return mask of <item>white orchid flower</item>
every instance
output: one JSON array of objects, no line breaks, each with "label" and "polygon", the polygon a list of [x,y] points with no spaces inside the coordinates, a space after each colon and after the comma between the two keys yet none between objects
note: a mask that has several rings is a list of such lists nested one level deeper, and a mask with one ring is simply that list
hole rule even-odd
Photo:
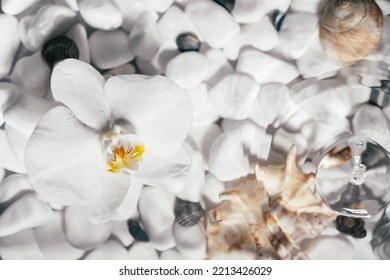
[{"label": "white orchid flower", "polygon": [[51,81],[52,92],[54,100],[63,104],[52,109],[41,119],[28,142],[25,152],[25,163],[28,175],[34,189],[45,201],[62,205],[84,205],[90,220],[94,223],[101,223],[108,221],[123,201],[131,185],[132,177],[142,180],[146,183],[149,179],[164,178],[184,172],[190,163],[190,158],[182,145],[190,129],[192,118],[192,108],[190,98],[186,91],[170,80],[161,76],[126,75],[112,77],[106,81],[92,66],[78,60],[68,59],[58,64],[53,71]]}]

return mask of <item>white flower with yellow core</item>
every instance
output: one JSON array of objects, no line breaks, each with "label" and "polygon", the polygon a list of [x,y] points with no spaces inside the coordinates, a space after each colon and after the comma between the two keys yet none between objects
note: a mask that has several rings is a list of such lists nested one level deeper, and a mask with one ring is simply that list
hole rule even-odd
[{"label": "white flower with yellow core", "polygon": [[112,77],[106,81],[92,66],[77,60],[69,59],[57,64],[52,73],[51,86],[54,100],[62,104],[53,108],[41,119],[28,142],[25,152],[25,162],[27,173],[33,187],[44,201],[62,205],[84,205],[89,219],[94,223],[101,223],[110,219],[131,189],[132,182],[139,185],[140,181],[146,183],[157,178],[165,178],[185,172],[191,162],[183,144],[190,128],[192,119],[192,108],[189,94],[172,81],[162,76],[126,75]]}]

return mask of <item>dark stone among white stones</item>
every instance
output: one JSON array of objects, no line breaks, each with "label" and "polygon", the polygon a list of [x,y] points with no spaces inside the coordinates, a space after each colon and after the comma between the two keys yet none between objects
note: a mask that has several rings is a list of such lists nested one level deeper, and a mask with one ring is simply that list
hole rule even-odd
[{"label": "dark stone among white stones", "polygon": [[149,240],[149,239],[146,233],[140,226],[137,221],[129,220],[127,223],[128,228],[130,233],[134,239],[139,241],[148,242]]},{"label": "dark stone among white stones", "polygon": [[227,11],[231,13],[235,5],[235,0],[215,0],[213,1],[217,3],[226,9]]},{"label": "dark stone among white stones", "polygon": [[56,36],[49,40],[43,45],[42,52],[42,56],[52,69],[56,63],[65,59],[70,58],[79,59],[79,51],[77,46],[74,41],[64,36]]},{"label": "dark stone among white stones", "polygon": [[381,82],[381,86],[379,87],[372,87],[371,90],[370,103],[379,106],[380,108],[384,108],[390,105],[390,80],[382,80]]},{"label": "dark stone among white stones", "polygon": [[192,51],[199,51],[201,46],[201,43],[197,35],[191,32],[186,32],[178,35],[176,39],[176,43],[178,48],[181,52]]}]

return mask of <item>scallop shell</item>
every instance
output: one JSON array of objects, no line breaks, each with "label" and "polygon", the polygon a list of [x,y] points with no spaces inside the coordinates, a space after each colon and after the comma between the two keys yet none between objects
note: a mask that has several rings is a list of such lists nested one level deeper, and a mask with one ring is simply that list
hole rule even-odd
[{"label": "scallop shell", "polygon": [[305,240],[316,238],[336,217],[335,213],[328,208],[319,196],[311,191],[315,183],[315,174],[305,174],[296,167],[296,150],[294,146],[288,154],[286,165],[282,168],[272,168],[260,166],[256,166],[256,176],[250,175],[235,183],[233,188],[226,190],[220,194],[221,199],[225,201],[216,208],[210,211],[207,222],[208,252],[208,259],[295,259],[306,258],[299,245]]},{"label": "scallop shell", "polygon": [[383,26],[383,14],[380,8],[374,0],[331,0],[325,9],[321,17],[320,36],[321,43],[324,50],[328,57],[338,62],[343,65],[349,65],[368,56],[377,46],[381,38]]},{"label": "scallop shell", "polygon": [[178,48],[181,52],[194,51],[199,51],[201,46],[201,43],[197,35],[191,32],[186,32],[178,35],[176,39],[176,43]]},{"label": "scallop shell", "polygon": [[62,60],[69,58],[73,58],[78,59],[79,57],[79,51],[77,46],[74,41],[64,36],[56,36],[47,41],[42,48],[42,56],[47,63],[50,67],[52,69],[56,63]]},{"label": "scallop shell", "polygon": [[194,226],[199,223],[200,219],[205,215],[205,211],[204,210],[201,206],[199,202],[192,202],[179,199],[177,199],[176,204],[174,209],[175,217],[175,221],[179,224],[184,227],[189,227]]}]

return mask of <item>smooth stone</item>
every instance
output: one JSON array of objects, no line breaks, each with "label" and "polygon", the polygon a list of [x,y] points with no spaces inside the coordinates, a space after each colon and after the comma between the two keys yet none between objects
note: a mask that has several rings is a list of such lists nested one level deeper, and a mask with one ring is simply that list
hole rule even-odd
[{"label": "smooth stone", "polygon": [[9,143],[16,160],[24,165],[24,151],[26,147],[28,141],[31,135],[23,132],[21,132],[11,126],[7,124],[6,123],[5,128],[4,128],[8,138]]},{"label": "smooth stone", "polygon": [[[159,60],[159,58],[157,54],[152,60],[145,60],[141,58],[137,57],[135,59],[135,64],[139,70],[139,71],[145,75],[150,75],[150,76],[163,74],[162,73],[165,71],[165,67],[162,66]],[[178,50],[175,55],[179,53]]]},{"label": "smooth stone", "polygon": [[344,236],[340,235],[338,236],[323,236],[312,242],[311,245],[305,252],[311,259],[318,260],[350,260],[354,252],[354,245]]},{"label": "smooth stone", "polygon": [[[222,201],[219,194],[225,190],[225,184],[217,179],[210,173],[209,172],[206,176],[205,184],[203,194],[204,198],[206,198],[206,201],[210,202],[211,206],[210,208],[220,203],[222,203]],[[206,210],[208,209],[207,207]]]},{"label": "smooth stone", "polygon": [[249,118],[259,125],[263,127],[267,127],[275,121],[279,115],[282,109],[284,109],[286,104],[293,101],[290,100],[289,89],[286,85],[280,84],[268,84],[263,86],[257,96],[257,97],[253,103],[252,109],[249,115]]},{"label": "smooth stone", "polygon": [[209,72],[207,77],[206,80],[207,83],[212,86],[216,84],[224,77],[235,72],[233,67],[222,50],[218,49],[208,49],[208,50],[204,52],[205,56],[208,58],[209,62]]},{"label": "smooth stone", "polygon": [[159,258],[157,251],[151,245],[151,244],[143,242],[136,242],[129,248],[127,258],[129,260],[158,260]]},{"label": "smooth stone", "polygon": [[126,63],[134,59],[134,55],[129,48],[128,41],[128,37],[127,33],[121,30],[117,30],[109,32],[105,31],[96,31],[91,34],[89,38],[89,43],[91,56],[91,60],[94,65],[100,69],[107,69],[116,67]]},{"label": "smooth stone", "polygon": [[[232,11],[232,14],[237,23],[248,23],[255,22],[263,18],[268,8],[267,1],[249,0],[237,0]],[[258,34],[263,34],[259,32]]]},{"label": "smooth stone", "polygon": [[222,7],[214,2],[206,0],[197,0],[189,3],[185,8],[185,13],[187,14],[201,34],[205,41],[213,48],[221,48],[225,46],[227,42],[231,40],[240,30],[240,26],[235,21],[232,15]]},{"label": "smooth stone", "polygon": [[[312,79],[308,79],[296,84],[291,88],[290,93],[292,101],[299,106],[299,110],[304,110],[316,121],[328,124],[334,124],[337,119],[351,115],[358,106],[368,101],[370,97],[371,92],[370,88],[361,85],[353,87],[347,84],[345,84],[343,80],[335,79],[320,80]],[[359,91],[359,95],[355,93]]]},{"label": "smooth stone", "polygon": [[18,20],[13,16],[4,14],[0,14],[0,37],[3,38],[0,42],[0,48],[2,51],[0,58],[0,79],[6,77],[9,73],[11,69],[15,55],[18,49],[20,44],[20,40],[18,36]]},{"label": "smooth stone", "polygon": [[115,5],[111,1],[103,0],[78,0],[80,14],[87,24],[94,28],[101,30],[112,30],[116,29],[122,25],[123,19],[121,13]]},{"label": "smooth stone", "polygon": [[52,260],[75,260],[80,258],[85,252],[84,250],[81,250],[74,247],[69,243],[66,237],[64,229],[64,218],[62,212],[53,212],[52,219],[47,223],[34,229],[37,242],[42,253],[45,257],[45,259]]},{"label": "smooth stone", "polygon": [[292,0],[265,0],[267,4],[267,12],[269,12],[277,10],[282,11],[280,12],[285,13],[289,8]]},{"label": "smooth stone", "polygon": [[138,222],[133,220],[128,220],[130,221],[127,221],[128,230],[133,238],[135,239],[133,240],[144,242],[148,242],[149,240],[149,239],[146,233],[142,228]]},{"label": "smooth stone", "polygon": [[0,184],[2,182],[5,176],[5,170],[4,169],[0,167]]},{"label": "smooth stone", "polygon": [[84,259],[87,260],[127,260],[128,258],[128,253],[126,249],[123,245],[118,242],[114,240],[108,240],[106,243],[90,252]]},{"label": "smooth stone", "polygon": [[122,244],[123,246],[127,247],[131,245],[134,241],[134,239],[131,235],[128,229],[127,222],[125,221],[118,222],[114,221],[111,222],[112,228],[112,233],[115,238],[119,238],[118,239]]},{"label": "smooth stone", "polygon": [[209,158],[209,154],[211,145],[218,136],[222,133],[221,129],[215,122],[204,125],[198,126],[194,126],[192,127],[189,135],[191,138],[196,144],[202,154],[203,158],[203,166],[206,171],[209,170],[208,164]]},{"label": "smooth stone", "polygon": [[209,98],[212,105],[219,114],[221,116],[225,118],[241,120],[247,118],[251,111],[257,95],[260,89],[259,85],[250,75],[238,73],[226,76],[209,91]]},{"label": "smooth stone", "polygon": [[[60,34],[66,30],[75,22],[76,12],[69,8],[58,5],[45,5],[33,16],[24,17],[20,22],[18,30],[20,39],[23,45],[30,51],[34,52],[40,49],[46,40],[53,36]],[[42,28],[43,25],[47,28]]]},{"label": "smooth stone", "polygon": [[220,117],[216,111],[212,106],[209,100],[209,96],[208,87],[206,83],[202,83],[197,86],[188,90],[189,94],[191,98],[193,109],[193,120],[192,124],[195,126],[200,126],[210,124],[216,121]]},{"label": "smooth stone", "polygon": [[122,65],[121,65],[109,70],[103,74],[103,77],[106,79],[110,78],[117,75],[128,75],[135,74],[136,72],[135,66],[133,64],[127,63]]},{"label": "smooth stone", "polygon": [[82,24],[78,23],[74,25],[73,25],[66,34],[66,36],[73,40],[76,44],[78,48],[79,52],[79,60],[89,63],[90,61],[90,53],[88,40],[87,33],[85,28]]},{"label": "smooth stone", "polygon": [[292,13],[292,14],[286,14],[283,24],[279,33],[278,32],[280,45],[285,48],[286,48],[289,53],[291,58],[296,59],[300,57],[305,53],[308,48],[311,41],[318,33],[318,28],[319,16],[314,14],[306,13]]},{"label": "smooth stone", "polygon": [[197,52],[185,52],[181,53],[174,58],[168,62],[165,73],[166,77],[170,78],[182,87],[188,89],[196,86],[200,84],[207,76],[209,72],[209,62],[207,58],[203,55]]},{"label": "smooth stone", "polygon": [[26,173],[26,169],[23,163],[19,161],[16,157],[15,153],[14,153],[10,144],[10,142],[7,135],[3,129],[0,129],[0,167],[17,173]]},{"label": "smooth stone", "polygon": [[5,13],[9,15],[16,15],[24,11],[38,2],[42,0],[22,0],[24,1],[18,0],[2,0],[1,3],[1,10]]},{"label": "smooth stone", "polygon": [[129,37],[129,47],[132,53],[134,53],[136,56],[146,60],[152,59],[157,53],[160,45],[156,27],[156,20],[154,14],[148,11],[145,11],[139,15],[136,22],[131,30]]},{"label": "smooth stone", "polygon": [[64,222],[65,234],[70,244],[75,247],[84,250],[90,250],[98,247],[104,243],[110,237],[111,233],[111,227],[110,223],[95,225],[91,223],[85,214],[84,208],[81,206],[69,206],[65,208],[64,215]]},{"label": "smooth stone", "polygon": [[154,15],[157,19],[158,16],[156,12],[146,7],[141,3],[143,1],[135,0],[112,0],[112,1],[117,7],[122,15],[123,20],[122,24],[122,28],[129,32],[130,32],[132,28],[136,22],[139,15],[145,11],[148,11],[154,13]]},{"label": "smooth stone", "polygon": [[178,49],[182,52],[190,51],[194,51],[198,52],[199,51],[201,47],[201,43],[199,39],[195,33],[189,32],[179,34],[176,38],[176,42]]},{"label": "smooth stone", "polygon": [[384,15],[386,15],[390,14],[390,2],[386,0],[376,0],[376,2],[381,9]]},{"label": "smooth stone", "polygon": [[268,157],[272,139],[271,135],[267,134],[264,128],[258,126],[248,121],[240,121],[225,131],[215,140],[210,149],[209,164],[210,171],[219,181],[229,181],[234,180],[252,173],[254,173],[254,163],[260,163],[265,161]]},{"label": "smooth stone", "polygon": [[1,181],[0,186],[0,203],[3,203],[13,199],[14,198],[19,195],[25,194],[32,191],[33,190],[29,182],[27,175],[23,174],[13,174],[8,176],[3,180]]},{"label": "smooth stone", "polygon": [[152,9],[159,13],[163,13],[171,6],[174,1],[175,0],[142,0],[141,3],[146,7],[150,9]]},{"label": "smooth stone", "polygon": [[160,256],[160,260],[183,260],[184,258],[179,251],[175,248],[174,248],[172,249],[171,249],[161,252]]},{"label": "smooth stone", "polygon": [[293,12],[304,12],[316,14],[319,14],[322,10],[327,1],[323,0],[292,0],[291,3],[290,7]]},{"label": "smooth stone", "polygon": [[299,58],[296,61],[297,66],[301,74],[304,78],[315,77],[320,79],[332,76],[342,67],[328,58],[322,48],[318,35],[315,35],[309,45],[306,52]]},{"label": "smooth stone", "polygon": [[300,73],[296,67],[292,64],[284,61],[280,59],[261,52],[253,49],[245,49],[240,53],[237,64],[236,71],[239,72],[246,73],[253,76],[260,85],[268,83],[278,83],[287,84],[291,81],[298,77]]},{"label": "smooth stone", "polygon": [[21,231],[12,235],[0,237],[0,246],[1,258],[4,260],[44,260],[45,258],[42,253],[38,245],[33,229],[26,229],[28,230]]},{"label": "smooth stone", "polygon": [[19,95],[19,92],[16,86],[11,83],[4,82],[0,82],[0,126],[2,126],[4,122],[4,118],[3,115],[6,110],[13,105]]},{"label": "smooth stone", "polygon": [[167,192],[160,188],[154,187],[145,187],[142,191],[142,193],[138,203],[138,207],[144,228],[149,237],[151,247],[161,251],[166,250],[175,246],[175,242],[173,237],[172,228],[175,218],[173,210],[174,208],[175,196]]},{"label": "smooth stone", "polygon": [[[229,60],[236,60],[238,57],[241,49],[245,47],[250,46],[259,50],[264,51],[268,51],[274,48],[278,43],[278,34],[271,22],[270,18],[267,16],[256,22],[249,24],[244,25],[241,29],[240,33],[236,36],[230,41],[226,44],[223,50]],[[258,35],[261,34],[261,36]]]},{"label": "smooth stone", "polygon": [[175,223],[173,227],[173,233],[175,238],[176,244],[176,248],[179,253],[183,255],[185,259],[190,259],[197,260],[206,258],[207,254],[206,249],[207,248],[206,239],[205,229],[199,224],[195,226],[189,227],[183,227],[176,223]]},{"label": "smooth stone", "polygon": [[390,121],[382,110],[376,106],[365,104],[356,111],[354,116],[352,120],[352,128],[355,134],[359,134],[364,135],[372,139],[382,145],[385,149],[390,150]]},{"label": "smooth stone", "polygon": [[26,56],[22,58],[17,61],[12,72],[10,76],[13,84],[17,86],[18,90],[22,93],[30,94],[39,97],[45,96],[49,89],[50,80],[51,74],[50,68],[43,59],[39,52],[30,56]]},{"label": "smooth stone", "polygon": [[354,73],[361,77],[361,83],[367,86],[372,87],[377,87],[381,86],[381,80],[388,80],[390,76],[390,68],[388,64],[382,61],[376,61],[370,60],[364,59],[366,60],[361,60],[357,62],[353,67]]},{"label": "smooth stone", "polygon": [[53,213],[52,209],[46,204],[37,199],[34,194],[30,193],[24,195],[11,204],[0,216],[0,236],[5,236],[10,235],[29,228],[33,228],[44,224],[51,220],[51,216]]},{"label": "smooth stone", "polygon": [[[302,166],[302,165],[306,159],[308,152],[307,153],[308,142],[306,138],[302,133],[298,132],[292,132],[288,130],[283,127],[281,127],[274,133],[272,143],[272,151],[276,151],[284,155],[287,155],[290,150],[291,150],[292,146],[296,147],[298,157],[297,162],[298,166]],[[284,165],[286,157],[284,156],[283,160],[280,164]]]},{"label": "smooth stone", "polygon": [[67,6],[75,11],[79,11],[78,0],[55,0],[55,3],[59,5]]}]

